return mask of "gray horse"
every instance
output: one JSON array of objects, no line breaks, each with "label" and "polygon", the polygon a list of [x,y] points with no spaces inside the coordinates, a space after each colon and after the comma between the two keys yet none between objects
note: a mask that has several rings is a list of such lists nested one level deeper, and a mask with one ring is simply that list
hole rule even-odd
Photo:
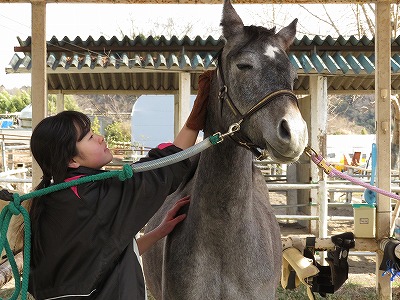
[{"label": "gray horse", "polygon": [[189,194],[192,198],[186,212],[188,217],[167,237],[160,241],[143,256],[146,282],[153,296],[160,300],[215,300],[274,299],[280,276],[282,252],[280,230],[269,200],[268,191],[263,176],[253,163],[254,155],[265,149],[276,162],[289,163],[296,161],[304,150],[308,138],[306,125],[299,111],[296,97],[291,92],[296,74],[285,52],[295,38],[297,19],[277,33],[272,29],[254,26],[244,26],[229,0],[225,0],[221,25],[226,42],[218,59],[218,70],[212,79],[205,132],[206,136],[219,132],[226,132],[231,124],[240,123],[240,130],[222,142],[205,150],[193,164],[193,171],[175,193],[168,197],[163,206],[149,223],[147,232],[158,225],[168,209],[179,199]]}]

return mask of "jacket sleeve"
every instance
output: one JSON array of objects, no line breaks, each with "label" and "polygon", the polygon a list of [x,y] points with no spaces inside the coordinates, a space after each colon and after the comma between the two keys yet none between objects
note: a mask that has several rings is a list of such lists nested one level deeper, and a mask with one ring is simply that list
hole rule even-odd
[{"label": "jacket sleeve", "polygon": [[[191,166],[189,160],[185,160],[174,164],[160,168],[144,172],[134,174],[132,178],[124,181],[114,178],[102,181],[94,182],[92,188],[88,187],[80,193],[82,199],[92,199],[90,205],[95,210],[99,221],[105,229],[110,231],[110,235],[119,246],[121,250],[125,248],[131,242],[133,237],[141,230],[161,206],[168,195],[175,191]],[[172,145],[163,149],[154,149],[150,151],[148,157],[144,158],[140,162],[151,160],[175,153],[182,150]]]}]

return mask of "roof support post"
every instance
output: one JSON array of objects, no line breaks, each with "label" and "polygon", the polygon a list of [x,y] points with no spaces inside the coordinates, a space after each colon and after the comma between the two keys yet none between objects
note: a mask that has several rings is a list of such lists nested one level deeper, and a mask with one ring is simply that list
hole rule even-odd
[{"label": "roof support post", "polygon": [[[323,76],[310,76],[311,115],[310,116],[311,127],[310,134],[310,143],[312,148],[323,156],[326,157],[327,117],[328,108],[327,89],[327,78]],[[327,238],[327,213],[328,203],[326,189],[322,188],[317,190],[313,189],[310,192],[311,201],[320,205],[317,207],[311,207],[311,214],[315,215],[319,214],[320,217],[318,231],[319,238]],[[319,168],[315,164],[311,164],[310,170],[312,183],[319,183],[321,187],[326,186],[321,182],[326,182],[326,174]],[[311,232],[317,232],[316,221],[311,221]],[[324,255],[321,255],[321,264],[325,262]]]},{"label": "roof support post", "polygon": [[[32,72],[31,78],[32,86],[31,96],[32,102],[32,129],[47,115],[47,84],[46,61],[47,56],[46,39],[46,2],[44,1],[32,2],[31,8],[32,10]],[[32,174],[33,186],[36,186],[40,182],[41,170],[35,161],[33,161]]]},{"label": "roof support post", "polygon": [[[375,86],[376,118],[377,161],[377,186],[386,191],[390,191],[391,187],[391,158],[390,153],[391,145],[390,141],[391,135],[391,100],[390,96],[391,90],[391,70],[390,66],[391,50],[391,33],[390,10],[390,2],[382,2],[378,1],[376,4],[375,22],[376,26],[375,43]],[[390,229],[391,209],[390,198],[377,193],[376,238],[379,240],[383,238],[388,237]],[[382,272],[378,269],[383,258],[383,251],[377,251],[376,267],[377,291],[379,299],[392,299],[391,285],[390,276],[381,276]]]},{"label": "roof support post", "polygon": [[65,101],[63,100],[65,100],[64,93],[61,91],[60,90],[57,94],[56,103],[56,109],[57,113],[59,113],[63,111],[64,111],[64,105]]},{"label": "roof support post", "polygon": [[174,100],[174,136],[176,137],[182,127],[183,127],[190,112],[190,93],[191,89],[190,74],[189,72],[179,72],[179,88],[178,95],[175,95]]}]

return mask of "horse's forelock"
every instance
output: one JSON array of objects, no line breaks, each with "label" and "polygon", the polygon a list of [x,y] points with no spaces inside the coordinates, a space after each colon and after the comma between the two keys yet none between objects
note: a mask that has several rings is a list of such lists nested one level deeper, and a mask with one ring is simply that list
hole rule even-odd
[{"label": "horse's forelock", "polygon": [[259,36],[266,34],[267,35],[271,35],[275,34],[276,30],[276,28],[274,27],[269,29],[261,26],[250,25],[252,26],[244,26],[244,30],[249,34],[255,34]]},{"label": "horse's forelock", "polygon": [[229,56],[233,56],[239,52],[244,48],[250,43],[252,42],[256,42],[262,39],[266,39],[274,35],[275,33],[275,27],[268,29],[264,27],[251,25],[252,26],[244,26],[244,31],[246,38],[241,41],[241,43],[237,44],[236,45],[234,49],[227,55]]}]

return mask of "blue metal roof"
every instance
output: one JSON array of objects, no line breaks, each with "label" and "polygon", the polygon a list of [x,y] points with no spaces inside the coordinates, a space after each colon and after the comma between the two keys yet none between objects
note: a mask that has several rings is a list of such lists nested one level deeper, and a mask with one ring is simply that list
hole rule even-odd
[{"label": "blue metal roof", "polygon": [[[177,74],[182,71],[190,72],[196,78],[204,69],[215,68],[214,56],[225,44],[221,38],[217,39],[210,36],[205,39],[198,37],[191,39],[186,36],[181,39],[174,37],[167,39],[163,36],[156,38],[151,36],[146,38],[138,36],[133,39],[126,37],[119,39],[115,37],[108,39],[101,37],[96,40],[89,36],[85,41],[79,36],[72,40],[66,37],[60,40],[54,37],[47,42],[48,52],[47,61],[49,90],[90,90],[94,89],[119,90],[134,90],[138,89],[164,91],[178,89],[178,83]],[[309,77],[313,75],[324,75],[328,77],[328,88],[331,92],[354,91],[374,91],[374,63],[374,39],[363,38],[357,39],[353,36],[347,39],[341,36],[335,39],[329,36],[325,38],[305,36],[295,40],[288,54],[291,62],[297,71],[299,79],[294,88],[299,91],[307,91],[309,87]],[[14,47],[17,52],[24,52],[22,56],[17,53],[13,56],[6,71],[10,73],[30,72],[31,66],[31,58],[30,54],[31,38],[24,40],[18,39],[20,46]],[[400,80],[396,80],[400,75],[400,36],[392,41],[392,55],[391,62],[393,82],[392,86],[395,90],[399,89]],[[197,89],[197,79],[192,78],[193,90]]]}]

